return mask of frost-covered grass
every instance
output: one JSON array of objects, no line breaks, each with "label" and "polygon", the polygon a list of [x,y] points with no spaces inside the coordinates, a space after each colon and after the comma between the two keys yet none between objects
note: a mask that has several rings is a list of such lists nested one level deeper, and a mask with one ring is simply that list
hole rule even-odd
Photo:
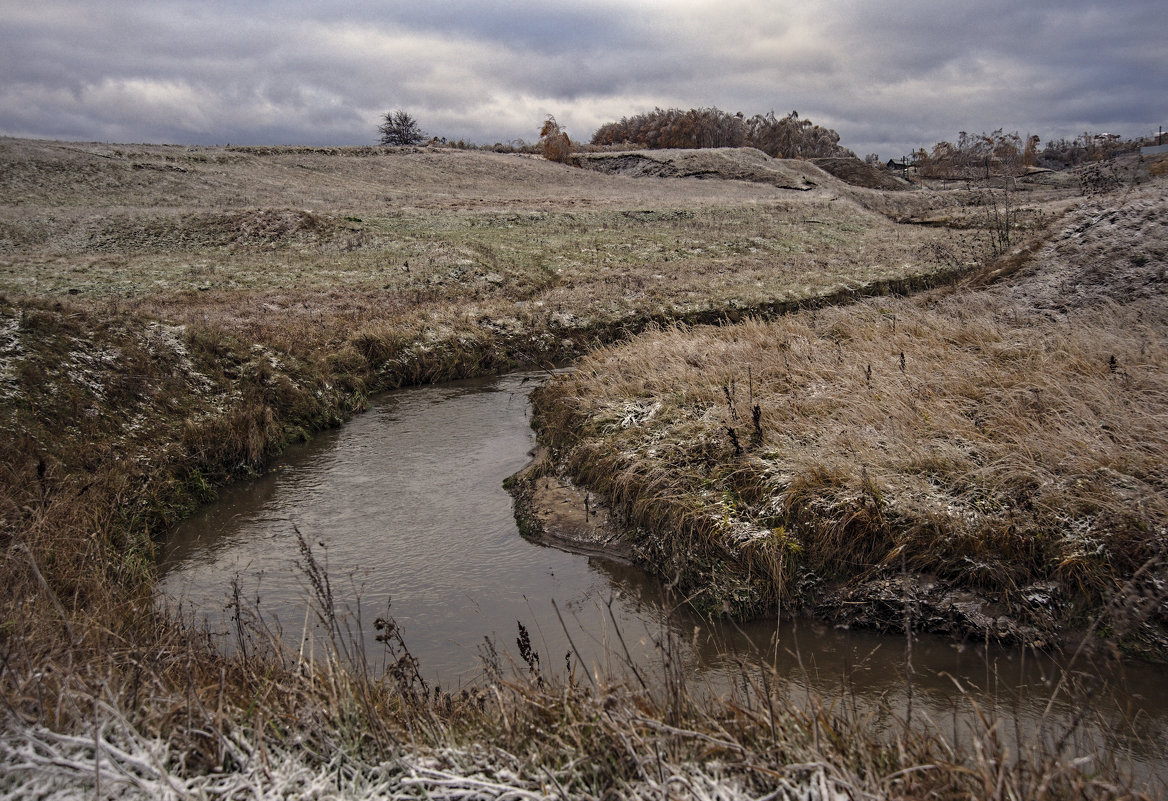
[{"label": "frost-covered grass", "polygon": [[[208,323],[240,336],[290,347],[293,342],[322,346],[357,329],[383,323],[399,327],[466,318],[473,326],[513,325],[528,332],[554,326],[557,315],[572,314],[578,326],[611,326],[653,315],[740,313],[766,304],[799,302],[843,290],[860,290],[875,283],[960,270],[980,257],[978,235],[897,225],[844,201],[802,198],[797,202],[778,199],[655,213],[601,209],[557,210],[531,215],[476,211],[407,212],[388,217],[383,210],[362,213],[361,222],[321,223],[306,234],[279,232],[270,240],[211,240],[189,245],[219,221],[181,219],[194,233],[173,232],[140,241],[142,221],[126,220],[107,242],[91,232],[75,234],[78,245],[25,247],[0,259],[0,291],[134,310],[180,323]],[[107,224],[87,216],[79,221],[44,221],[62,228]]]},{"label": "frost-covered grass", "polygon": [[[1129,772],[1103,742],[1076,736],[1090,712],[1089,692],[1080,717],[1040,727],[1023,741],[1003,734],[1015,722],[988,715],[960,687],[954,721],[933,721],[890,704],[854,705],[795,688],[764,668],[742,666],[739,680],[722,697],[701,697],[688,691],[686,678],[670,658],[669,634],[662,634],[662,662],[617,675],[543,672],[535,656],[507,675],[484,653],[485,680],[453,694],[426,684],[393,621],[380,620],[391,668],[374,676],[349,637],[350,625],[329,606],[328,578],[303,542],[306,583],[315,588],[311,608],[325,635],[299,654],[284,650],[253,609],[237,605],[242,648],[227,658],[174,622],[154,621],[151,642],[86,637],[84,665],[72,664],[80,643],[44,642],[38,654],[13,654],[2,678],[8,709],[0,720],[0,794],[10,799],[136,798],[187,799],[566,799],[785,799],[805,801],[928,798],[1122,799],[1164,790]],[[41,670],[26,670],[29,658],[36,658]]]},{"label": "frost-covered grass", "polygon": [[[980,290],[945,290],[900,300],[883,299],[722,328],[670,327],[593,353],[535,394],[544,437],[574,476],[651,534],[638,541],[648,564],[670,578],[679,573],[703,608],[750,614],[797,602],[837,612],[879,605],[869,589],[904,570],[923,577],[936,625],[1014,640],[1056,642],[1068,631],[1096,625],[1131,648],[1168,655],[1168,596],[1163,556],[1168,533],[1168,284],[1168,198],[1161,187],[1085,204],[1066,218],[1052,240],[1012,280]],[[934,596],[945,589],[976,592],[980,618],[952,621],[952,602]],[[902,615],[886,610],[875,623],[898,627]]]},{"label": "frost-covered grass", "polygon": [[99,726],[94,736],[70,736],[37,726],[0,736],[0,788],[11,801],[61,801],[84,798],[108,798],[177,801],[184,799],[318,799],[322,801],[395,801],[399,799],[549,801],[566,797],[565,784],[573,789],[570,798],[601,798],[618,789],[625,798],[688,798],[713,801],[842,801],[852,796],[823,765],[813,763],[790,770],[790,777],[775,777],[758,790],[731,765],[661,760],[645,776],[592,792],[580,787],[577,778],[566,771],[524,771],[515,755],[496,749],[475,748],[411,749],[380,762],[356,760],[340,751],[321,763],[297,749],[275,744],[261,749],[241,738],[231,744],[237,769],[210,773],[189,773],[181,768],[182,757],[169,741],[144,739],[130,730],[111,732],[109,726]]},{"label": "frost-covered grass", "polygon": [[452,151],[307,153],[87,145],[6,140],[1,144],[0,293],[71,300],[88,308],[130,310],[176,323],[209,325],[223,332],[283,348],[333,348],[367,328],[426,329],[458,324],[474,332],[502,328],[536,337],[570,314],[576,329],[636,328],[649,318],[734,316],[768,305],[787,305],[890,281],[925,278],[967,268],[987,251],[987,232],[898,225],[889,217],[934,201],[908,197],[887,201],[881,193],[849,187],[812,167],[818,187],[805,193],[734,181],[610,177],[522,156]]},{"label": "frost-covered grass", "polygon": [[[120,797],[607,797],[812,798],[974,793],[1005,786],[1018,797],[1107,795],[1078,753],[1008,754],[986,729],[978,752],[958,754],[937,732],[872,733],[867,720],[778,695],[771,685],[708,706],[686,695],[674,676],[667,696],[579,678],[501,679],[454,697],[408,684],[408,660],[384,677],[353,669],[338,647],[314,666],[270,648],[224,658],[198,631],[154,603],[154,545],[170,523],[229,478],[254,474],[284,444],[341,421],[376,389],[560,360],[669,319],[723,320],[949,279],[987,252],[986,231],[899,225],[894,217],[920,215],[937,196],[902,192],[892,199],[823,179],[818,188],[793,198],[772,187],[723,181],[644,180],[602,176],[526,158],[445,151],[273,151],[1,141],[0,162],[0,582],[0,793],[16,798]],[[667,420],[664,408],[627,404],[611,416],[622,432]],[[762,529],[739,525],[737,499],[717,492],[709,503],[748,548]]]}]

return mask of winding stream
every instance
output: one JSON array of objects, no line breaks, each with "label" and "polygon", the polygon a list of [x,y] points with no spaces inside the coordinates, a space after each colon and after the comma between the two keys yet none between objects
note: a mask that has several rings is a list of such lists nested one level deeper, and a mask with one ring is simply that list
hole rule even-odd
[{"label": "winding stream", "polygon": [[[761,662],[774,664],[794,691],[812,690],[836,698],[846,675],[849,701],[887,699],[897,706],[907,701],[904,639],[832,628],[805,620],[780,625],[765,620],[742,626],[711,624],[668,607],[661,584],[632,566],[533,544],[518,535],[503,480],[526,465],[533,443],[527,395],[539,374],[511,374],[503,377],[404,390],[381,396],[369,412],[288,452],[268,475],[224,491],[219,499],[183,523],[170,535],[162,560],[162,593],[218,633],[225,647],[233,648],[232,602],[234,582],[242,598],[293,650],[320,633],[307,609],[310,591],[297,538],[298,530],[327,570],[338,612],[345,613],[374,670],[385,652],[372,622],[389,611],[426,678],[448,690],[472,684],[483,676],[484,654],[494,649],[503,665],[522,665],[516,643],[519,622],[527,628],[543,667],[621,673],[625,648],[645,675],[660,675],[664,643],[692,686],[725,693]],[[969,705],[958,701],[960,685],[1026,735],[1037,731],[1060,671],[1047,657],[923,636],[914,642],[912,692],[915,710],[944,722]],[[1092,697],[1092,722],[1075,734],[1089,743],[1123,752],[1142,775],[1168,776],[1168,689],[1158,669],[1128,664]],[[1079,702],[1059,694],[1045,720],[1055,733],[1073,719]]]}]

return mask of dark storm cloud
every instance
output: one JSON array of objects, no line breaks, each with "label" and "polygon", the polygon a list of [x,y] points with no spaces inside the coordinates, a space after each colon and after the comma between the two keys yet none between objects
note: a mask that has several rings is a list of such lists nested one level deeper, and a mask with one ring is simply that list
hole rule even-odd
[{"label": "dark storm cloud", "polygon": [[266,2],[158,2],[49,0],[0,8],[0,132],[12,135],[144,141],[346,144],[372,142],[378,116],[394,106],[408,108],[430,133],[482,142],[533,139],[544,114],[554,113],[576,138],[585,138],[602,122],[661,106],[715,106],[748,114],[792,110],[837,129],[853,150],[894,155],[969,131],[1003,128],[1050,137],[1107,129],[1131,136],[1146,134],[1162,122],[1168,67],[1163,55],[1164,24],[1144,2],[974,2],[965,4],[854,0],[643,2],[507,3]]}]

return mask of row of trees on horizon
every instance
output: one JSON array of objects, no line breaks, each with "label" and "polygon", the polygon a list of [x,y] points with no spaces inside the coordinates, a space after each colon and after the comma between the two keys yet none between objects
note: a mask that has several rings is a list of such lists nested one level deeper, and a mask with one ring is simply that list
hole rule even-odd
[{"label": "row of trees on horizon", "polygon": [[1024,139],[1016,132],[1011,133],[998,129],[990,133],[971,134],[965,131],[959,132],[956,142],[940,141],[929,151],[921,148],[912,155],[920,176],[939,178],[984,178],[993,175],[1019,175],[1029,168],[1038,167],[1064,169],[1086,163],[1106,160],[1120,154],[1138,150],[1143,141],[1126,139],[1113,134],[1094,134],[1087,132],[1074,139],[1059,139],[1050,141],[1040,150],[1041,138],[1031,134]]},{"label": "row of trees on horizon", "polygon": [[[733,114],[711,107],[686,110],[660,108],[599,126],[587,147],[573,142],[551,114],[541,124],[538,143],[531,145],[519,139],[507,145],[498,143],[486,149],[539,153],[551,160],[569,163],[574,152],[595,148],[643,148],[654,149],[734,147],[754,147],[776,158],[857,157],[852,151],[839,145],[840,135],[832,129],[817,125],[793,111],[780,118],[772,112],[747,118],[741,112]],[[1084,133],[1080,138],[1051,140],[1040,150],[1041,139],[1035,135],[1022,136],[999,128],[991,133],[959,132],[956,142],[940,141],[929,150],[921,148],[910,157],[922,176],[940,178],[977,178],[997,174],[1016,175],[1033,166],[1062,169],[1136,150],[1143,142],[1113,135]],[[480,147],[427,135],[410,113],[400,109],[387,112],[379,128],[380,144],[392,146],[431,144],[470,148]],[[882,164],[878,154],[869,154],[864,160],[875,166]]]},{"label": "row of trees on horizon", "polygon": [[794,111],[781,118],[772,112],[747,118],[740,112],[734,115],[713,107],[687,110],[657,108],[649,112],[602,125],[593,135],[591,144],[597,146],[629,145],[653,149],[672,148],[753,147],[777,158],[856,157],[853,152],[839,145],[840,136],[836,131],[813,123]]},{"label": "row of trees on horizon", "polygon": [[[731,114],[716,108],[688,109],[658,109],[602,125],[593,135],[590,143],[592,147],[621,147],[659,149],[682,148],[754,147],[774,157],[809,158],[832,156],[856,157],[854,152],[839,146],[839,133],[800,117],[796,110],[780,118],[773,112],[748,118],[741,113]],[[428,140],[436,144],[449,144],[445,139],[431,138],[421,130],[416,120],[406,111],[398,109],[387,113],[378,129],[380,144],[390,146],[420,145]],[[552,160],[566,161],[579,146],[571,142],[566,132],[550,114],[540,127],[538,150]],[[520,143],[516,149],[523,149],[526,143]]]}]

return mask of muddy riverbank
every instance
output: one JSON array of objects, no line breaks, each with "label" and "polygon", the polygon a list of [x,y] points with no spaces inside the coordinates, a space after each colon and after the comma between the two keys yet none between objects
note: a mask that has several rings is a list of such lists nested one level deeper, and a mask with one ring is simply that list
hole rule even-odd
[{"label": "muddy riverbank", "polygon": [[[959,642],[993,642],[1038,649],[1059,645],[1077,645],[1082,639],[1076,632],[1060,631],[1052,614],[1040,626],[1017,621],[996,599],[953,586],[932,576],[913,575],[882,575],[863,582],[819,584],[816,590],[784,609],[753,610],[748,619],[761,611],[767,615],[796,615],[844,627],[855,627],[888,633],[902,633],[908,625],[913,631],[948,636]],[[661,538],[631,524],[627,517],[614,514],[603,497],[579,486],[569,475],[564,465],[556,463],[544,446],[532,450],[532,463],[508,479],[506,486],[514,499],[516,517],[521,533],[530,540],[575,552],[628,562],[658,575],[663,581],[685,581],[684,586],[701,596],[721,593],[718,582],[742,582],[741,575],[728,572],[722,576],[716,568],[695,578],[692,572],[669,575],[660,571]],[[1048,603],[1054,586],[1036,586],[1031,591]],[[700,607],[707,614],[719,615],[731,610]],[[686,554],[667,556],[671,563],[684,562]],[[766,590],[754,590],[760,597]]]}]

